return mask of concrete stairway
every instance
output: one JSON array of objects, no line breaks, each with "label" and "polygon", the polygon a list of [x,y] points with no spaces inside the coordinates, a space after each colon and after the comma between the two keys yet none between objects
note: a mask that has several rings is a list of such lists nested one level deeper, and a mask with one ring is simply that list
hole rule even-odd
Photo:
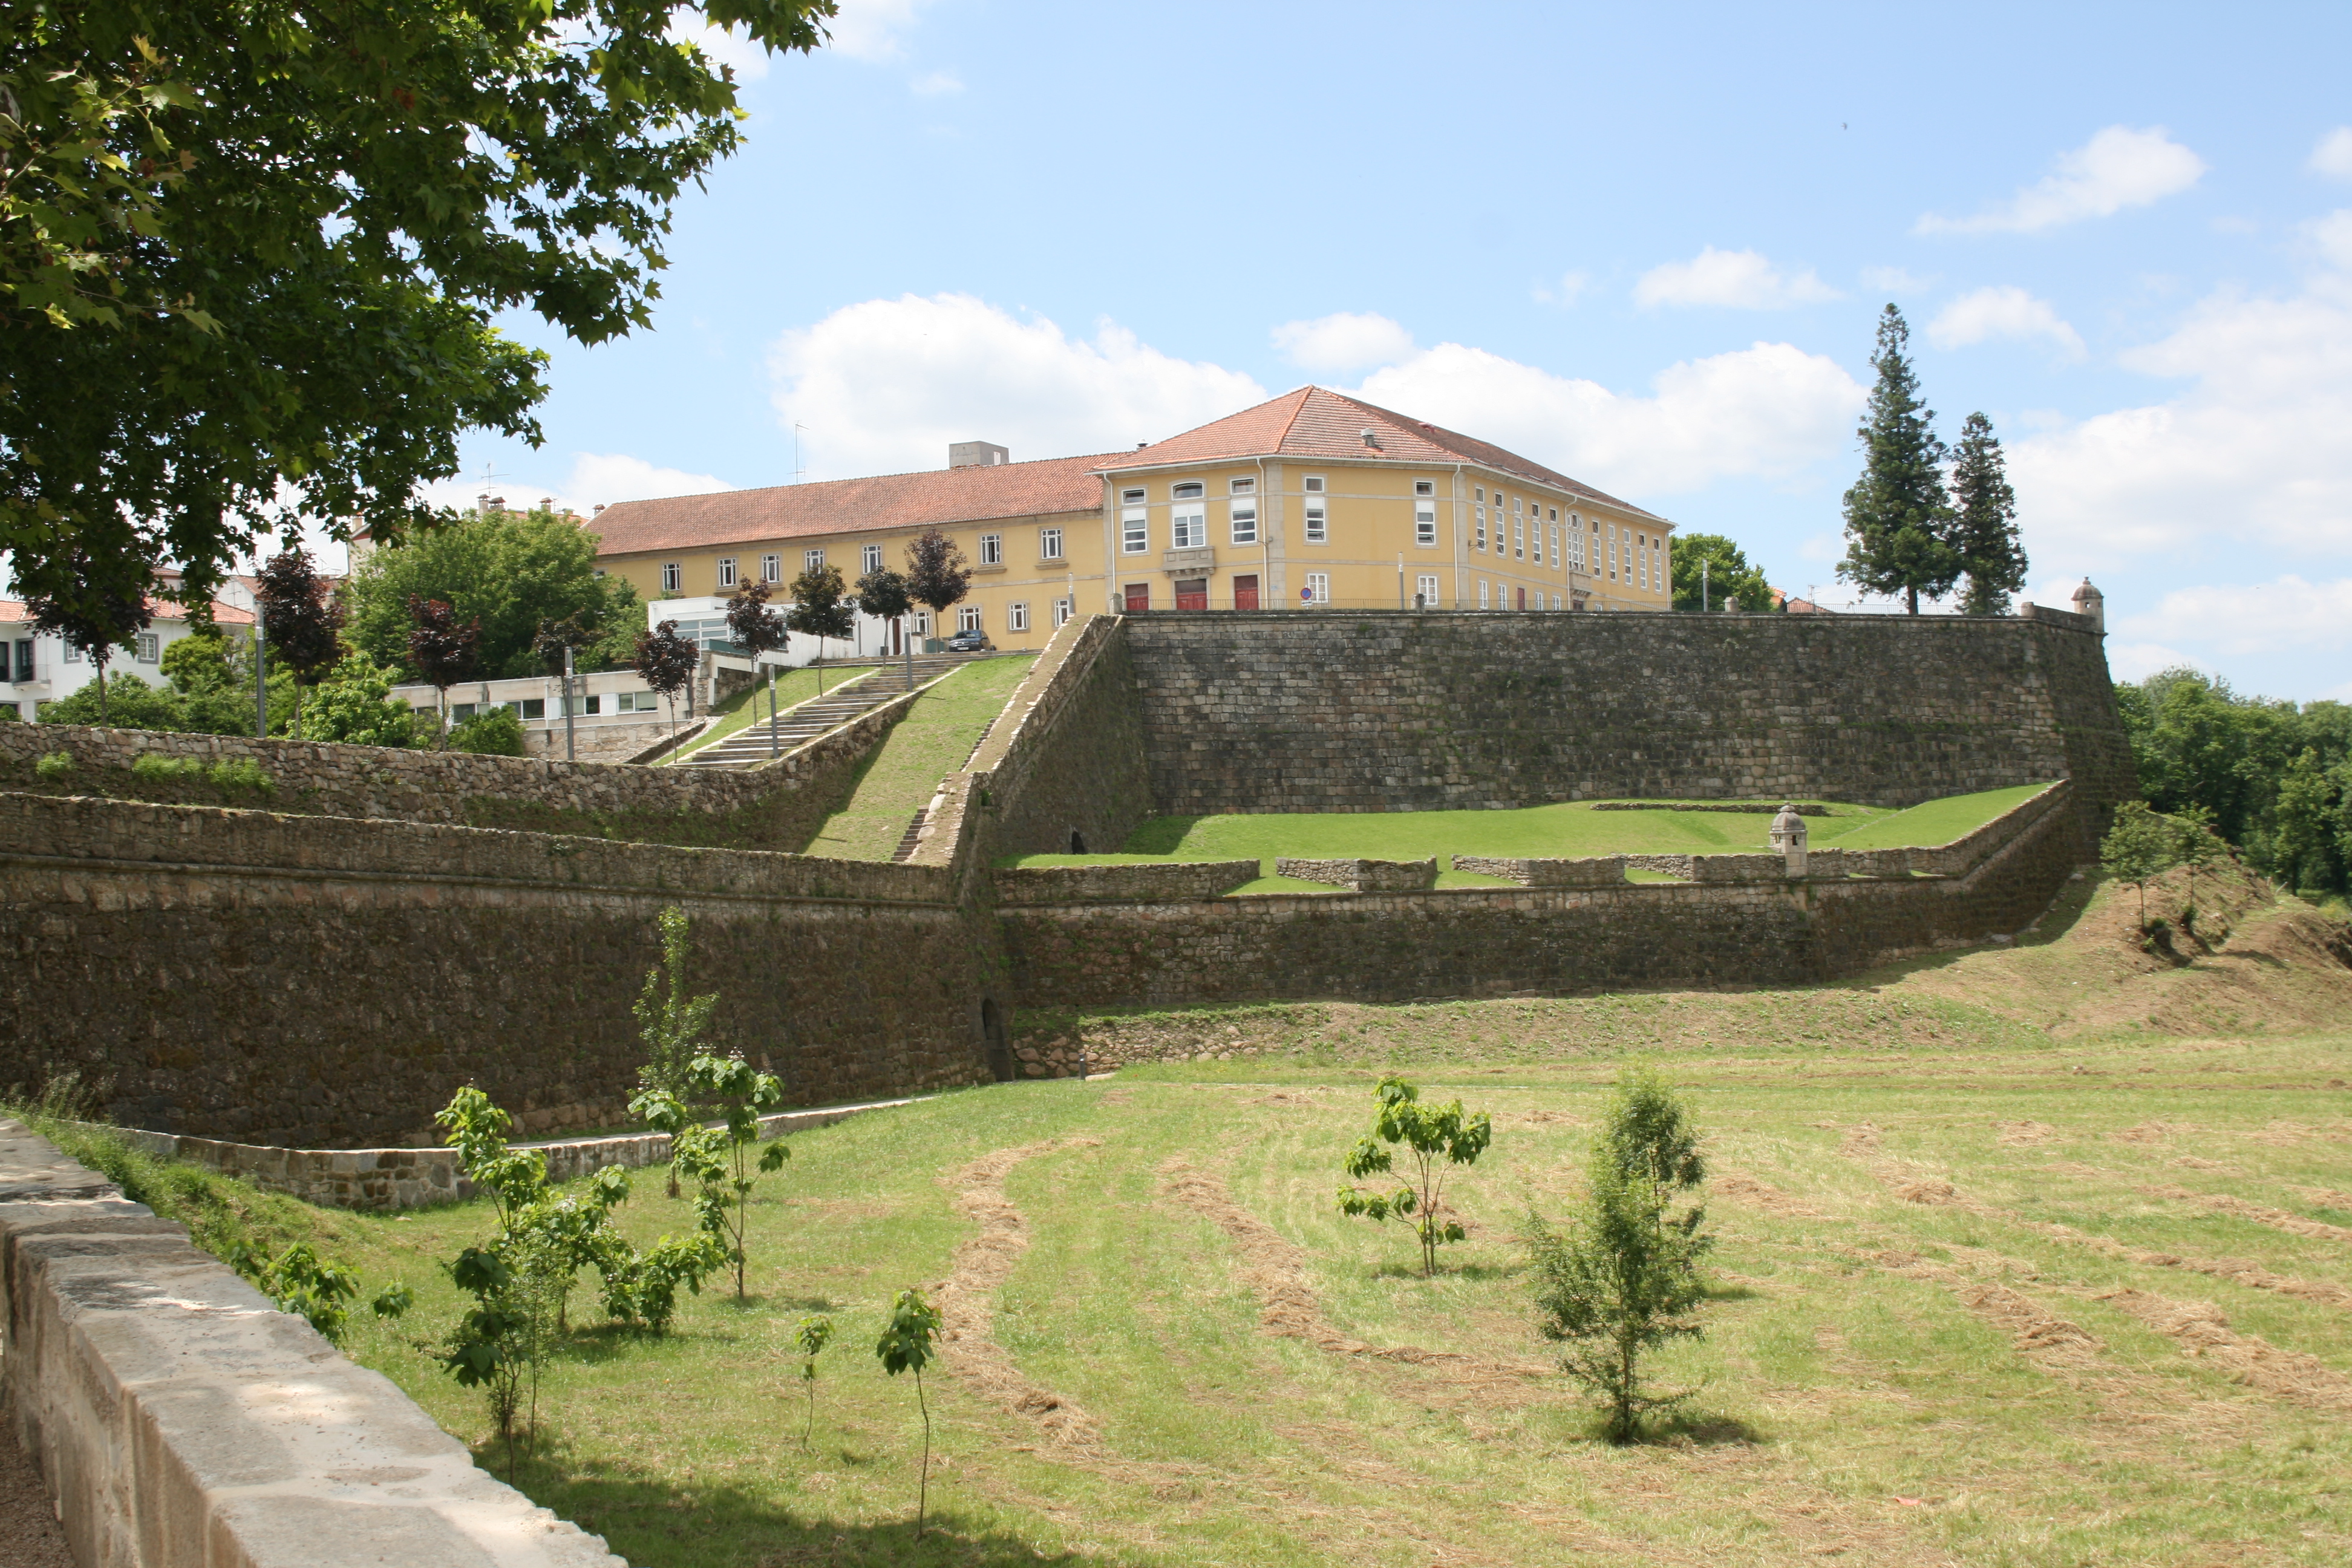
[{"label": "concrete stairway", "polygon": [[[853,668],[840,670],[844,685],[782,710],[777,720],[774,754],[780,755],[856,719],[910,689],[904,660],[871,667],[861,678]],[[675,765],[689,767],[751,767],[766,763],[772,756],[769,721],[764,715],[764,690],[759,698],[761,714],[741,730],[680,758]],[[912,686],[920,686],[984,655],[923,655],[912,660]]]}]

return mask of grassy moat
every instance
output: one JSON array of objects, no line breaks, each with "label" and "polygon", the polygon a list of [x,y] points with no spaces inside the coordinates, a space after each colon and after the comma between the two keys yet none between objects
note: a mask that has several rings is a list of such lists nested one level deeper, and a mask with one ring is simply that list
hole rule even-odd
[{"label": "grassy moat", "polygon": [[[2200,889],[2207,947],[2178,964],[2133,940],[2126,894],[2083,880],[2028,939],[1804,990],[1024,1017],[1024,1038],[1080,1033],[1125,1066],[1110,1078],[978,1088],[804,1134],[752,1204],[749,1300],[712,1283],[660,1341],[604,1327],[588,1275],[539,1398],[540,1445],[515,1468],[520,1487],[640,1564],[1607,1563],[2337,1563],[2352,1554],[2352,942],[2340,924],[2244,881]],[[1663,1354],[1659,1373],[1698,1394],[1644,1443],[1613,1447],[1532,1331],[1517,1218],[1569,1208],[1599,1102],[1622,1063],[1641,1058],[1683,1089],[1709,1138],[1707,1337]],[[318,1211],[210,1178],[278,1239],[304,1233],[377,1287],[404,1279],[420,1301],[397,1323],[355,1314],[348,1343],[505,1474],[482,1405],[429,1358],[462,1306],[441,1265],[493,1227],[481,1204],[388,1217]],[[1471,1234],[1425,1281],[1408,1236],[1334,1211],[1340,1155],[1367,1123],[1375,1078],[1392,1065],[1496,1118],[1493,1150],[1452,1187]],[[937,1431],[929,1537],[911,1539],[919,1428],[912,1387],[884,1376],[871,1352],[891,1291],[919,1283],[947,1303],[951,1336],[927,1385]],[[810,1444],[790,1330],[814,1310],[834,1316]],[[620,1215],[639,1243],[694,1224],[648,1170]]]}]

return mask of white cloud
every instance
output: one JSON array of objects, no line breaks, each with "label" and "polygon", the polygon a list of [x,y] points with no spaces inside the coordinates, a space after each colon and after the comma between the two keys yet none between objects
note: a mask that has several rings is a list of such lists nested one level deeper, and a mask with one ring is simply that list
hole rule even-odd
[{"label": "white cloud", "polygon": [[1952,301],[1927,325],[1927,334],[1932,344],[1948,349],[1969,346],[1997,338],[2050,341],[2068,357],[2080,359],[2085,352],[2081,337],[2049,303],[2034,297],[2020,287],[2009,286],[1980,288]]},{"label": "white cloud", "polygon": [[1265,400],[1268,394],[1246,374],[1213,364],[1176,359],[1139,342],[1130,331],[1105,321],[1091,339],[1073,338],[1045,318],[1020,319],[969,295],[909,296],[853,304],[779,339],[771,354],[774,407],[785,429],[797,419],[808,425],[806,457],[814,479],[941,468],[950,441],[982,438],[1008,446],[1015,460],[1112,450],[1165,437]]},{"label": "white cloud", "polygon": [[2333,129],[2316,143],[2309,158],[2309,167],[2315,172],[2337,177],[2352,178],[2352,125]]},{"label": "white cloud", "polygon": [[742,32],[712,25],[699,11],[681,10],[672,16],[667,35],[673,42],[691,42],[714,62],[731,68],[738,83],[761,80],[768,75],[770,61],[768,51]]},{"label": "white cloud", "polygon": [[1539,286],[1532,291],[1537,302],[1572,307],[1591,287],[1591,279],[1587,272],[1580,270],[1571,270],[1563,274],[1556,284],[1548,287]]},{"label": "white cloud", "polygon": [[2111,677],[2124,681],[2137,682],[2160,671],[2183,667],[2208,668],[2204,661],[2163,644],[2148,642],[2118,643],[2111,638],[2105,647]]},{"label": "white cloud", "polygon": [[829,36],[829,46],[835,52],[863,61],[884,64],[902,58],[904,52],[902,37],[916,26],[918,13],[928,0],[841,0],[836,16],[824,23]]},{"label": "white cloud", "polygon": [[2314,239],[2326,261],[2340,269],[2352,270],[2352,208],[2335,212],[2306,226],[2305,230]]},{"label": "white cloud", "polygon": [[1270,335],[1275,345],[1289,362],[1311,373],[1348,372],[1396,363],[1415,352],[1412,333],[1400,324],[1380,314],[1340,312],[1309,321],[1296,321],[1276,327]]},{"label": "white cloud", "polygon": [[1712,306],[1753,309],[1775,309],[1842,298],[1810,268],[1794,276],[1777,270],[1766,257],[1753,250],[1722,251],[1709,245],[1690,261],[1662,264],[1638,279],[1633,295],[1640,305]]},{"label": "white cloud", "polygon": [[1931,289],[1937,280],[1935,276],[1919,277],[1900,267],[1870,267],[1863,269],[1860,275],[1864,286],[1873,292],[1891,294],[1917,294]]},{"label": "white cloud", "polygon": [[1921,216],[1915,228],[1919,233],[2034,232],[2085,218],[2109,216],[2124,208],[2147,205],[2193,186],[2208,167],[2202,159],[2159,129],[2136,130],[2118,125],[2101,130],[2083,147],[2060,155],[2055,173],[2017,193],[2011,202],[1965,219],[1952,219],[1931,214]]},{"label": "white cloud", "polygon": [[2223,289],[2197,305],[2170,336],[2119,356],[2126,368],[2189,383],[2169,401],[2120,409],[2028,437],[2011,447],[2011,468],[2030,545],[2064,557],[2074,570],[2108,570],[2144,553],[2259,548],[2298,558],[2352,555],[2352,447],[2341,436],[2352,424],[2352,279],[2323,274],[2294,298],[2253,298]]},{"label": "white cloud", "polygon": [[1866,391],[1832,360],[1782,343],[1757,342],[1751,348],[1675,364],[1654,377],[1652,395],[1620,394],[1588,380],[1565,378],[1462,344],[1444,343],[1370,375],[1359,390],[1370,401],[1491,440],[1622,495],[1658,495],[1694,490],[1727,476],[1784,477],[1843,448]]},{"label": "white cloud", "polygon": [[964,84],[955,73],[946,70],[935,70],[914,79],[910,84],[910,90],[919,96],[940,96],[959,93],[964,90]]},{"label": "white cloud", "polygon": [[2352,649],[2352,576],[2315,584],[2290,573],[2267,584],[2202,585],[2168,592],[2153,613],[2129,617],[2117,629],[2144,636],[2194,628],[2198,642],[2232,657],[2288,653],[2305,656],[2340,654]]},{"label": "white cloud", "polygon": [[428,484],[419,492],[429,504],[472,511],[484,493],[505,498],[510,509],[529,510],[546,499],[587,517],[595,506],[627,500],[714,492],[736,488],[719,477],[664,467],[625,454],[575,453],[568,474],[557,480],[546,475],[506,475],[488,481],[462,476]]}]

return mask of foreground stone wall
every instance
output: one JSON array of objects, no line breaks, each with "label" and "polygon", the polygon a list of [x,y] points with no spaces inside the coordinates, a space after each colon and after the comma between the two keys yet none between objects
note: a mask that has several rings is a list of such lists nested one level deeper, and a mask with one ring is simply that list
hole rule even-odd
[{"label": "foreground stone wall", "polygon": [[1847,974],[1907,954],[1967,944],[2021,929],[2042,912],[2076,864],[2077,826],[2072,812],[2044,813],[1964,878],[1722,881],[1242,898],[1188,904],[1008,908],[1000,912],[1018,996],[1028,1006],[1170,1006],[1270,1000],[1394,1001],[1669,985],[1803,984]]},{"label": "foreground stone wall", "polygon": [[2081,617],[2057,614],[1994,618],[1735,615],[1218,612],[1129,616],[1125,622],[1156,809],[1164,814],[1478,808],[1600,797],[1727,799],[1828,798],[1900,807],[1933,797],[2074,776],[2095,819],[2135,789],[2099,637]]},{"label": "foreground stone wall", "polygon": [[778,1074],[800,1106],[872,1099],[1011,1074],[986,1056],[980,1013],[996,989],[983,934],[948,902],[940,869],[386,822],[357,821],[0,794],[0,1015],[28,1025],[0,1035],[0,1083],[37,1084],[68,1070],[101,1092],[108,1118],[128,1125],[257,1143],[320,1146],[429,1142],[429,1117],[460,1084],[478,1083],[533,1132],[622,1121],[644,1049],[630,1008],[658,952],[653,921],[666,905],[681,904],[694,920],[693,988],[725,994],[710,1038]]},{"label": "foreground stone wall", "polygon": [[284,1313],[166,1222],[16,1122],[0,1121],[0,1402],[47,1483],[75,1560],[87,1568],[296,1568],[365,1563],[392,1568],[625,1568],[599,1538],[588,1535],[474,1467],[466,1450],[383,1376],[353,1364],[300,1319]]}]

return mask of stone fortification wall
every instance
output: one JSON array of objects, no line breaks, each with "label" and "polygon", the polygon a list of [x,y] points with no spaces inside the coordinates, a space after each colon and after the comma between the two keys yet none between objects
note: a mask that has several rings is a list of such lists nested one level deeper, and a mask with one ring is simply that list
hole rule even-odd
[{"label": "stone fortification wall", "polygon": [[1451,858],[1454,869],[1504,878],[1528,887],[1612,887],[1625,883],[1626,856],[1570,858],[1531,858],[1456,856]]},{"label": "stone fortification wall", "polygon": [[1798,984],[1835,977],[1909,953],[1969,943],[2023,928],[2043,910],[2075,865],[2078,826],[2072,812],[2045,812],[1964,878],[1715,881],[1235,899],[1185,904],[1005,909],[1001,919],[1019,997],[1032,1006],[1168,1006],[1280,999],[1383,1001],[1664,985]]},{"label": "stone fortification wall", "polygon": [[604,1544],[474,1467],[466,1450],[383,1375],[356,1366],[301,1320],[283,1312],[167,1223],[14,1121],[0,1121],[0,1396],[17,1439],[37,1459],[76,1562],[98,1568],[200,1563],[274,1568],[370,1563],[388,1568],[625,1568]]},{"label": "stone fortification wall", "polygon": [[1420,890],[1434,887],[1438,872],[1438,863],[1433,857],[1424,860],[1402,861],[1360,858],[1276,858],[1276,876],[1329,884],[1358,892]]},{"label": "stone fortification wall", "polygon": [[2132,793],[2129,758],[2098,637],[2074,616],[1977,618],[1852,616],[1221,612],[1126,618],[1156,809],[1162,813],[1355,811],[1516,806],[1575,798],[1827,798],[1902,806],[1938,796],[2074,775],[2094,815]]},{"label": "stone fortification wall", "polygon": [[1094,866],[998,868],[992,873],[997,902],[1007,907],[1083,903],[1184,902],[1218,897],[1257,877],[1260,864],[1255,858],[1209,862],[1133,863]]},{"label": "stone fortification wall", "polygon": [[[970,762],[971,772],[984,776],[986,843],[975,848],[992,859],[1001,854],[1114,851],[1151,811],[1150,787],[1129,654],[1119,617],[1098,616],[1066,622],[1056,633]],[[1074,833],[1084,847],[1073,849]]]},{"label": "stone fortification wall", "polygon": [[979,1013],[991,984],[986,945],[944,896],[940,869],[639,845],[428,825],[312,818],[114,801],[0,795],[0,1014],[30,1024],[0,1037],[0,1083],[36,1084],[68,1069],[102,1091],[108,1118],[129,1125],[259,1143],[319,1146],[429,1142],[429,1117],[459,1084],[476,1082],[536,1131],[620,1121],[644,1051],[630,1008],[658,955],[654,918],[675,902],[694,918],[693,987],[724,993],[711,1038],[779,1074],[795,1103],[825,1105],[989,1078]]},{"label": "stone fortification wall", "polygon": [[[260,808],[273,813],[512,828],[657,843],[800,850],[849,793],[856,767],[905,713],[916,694],[909,693],[769,764],[748,769],[656,768],[238,737],[36,724],[0,725],[0,789],[46,794],[100,794],[121,799]],[[145,776],[133,770],[142,756],[202,764],[252,763],[268,783],[265,791],[203,776]],[[71,773],[45,775],[37,761],[61,752],[74,760]]]}]

